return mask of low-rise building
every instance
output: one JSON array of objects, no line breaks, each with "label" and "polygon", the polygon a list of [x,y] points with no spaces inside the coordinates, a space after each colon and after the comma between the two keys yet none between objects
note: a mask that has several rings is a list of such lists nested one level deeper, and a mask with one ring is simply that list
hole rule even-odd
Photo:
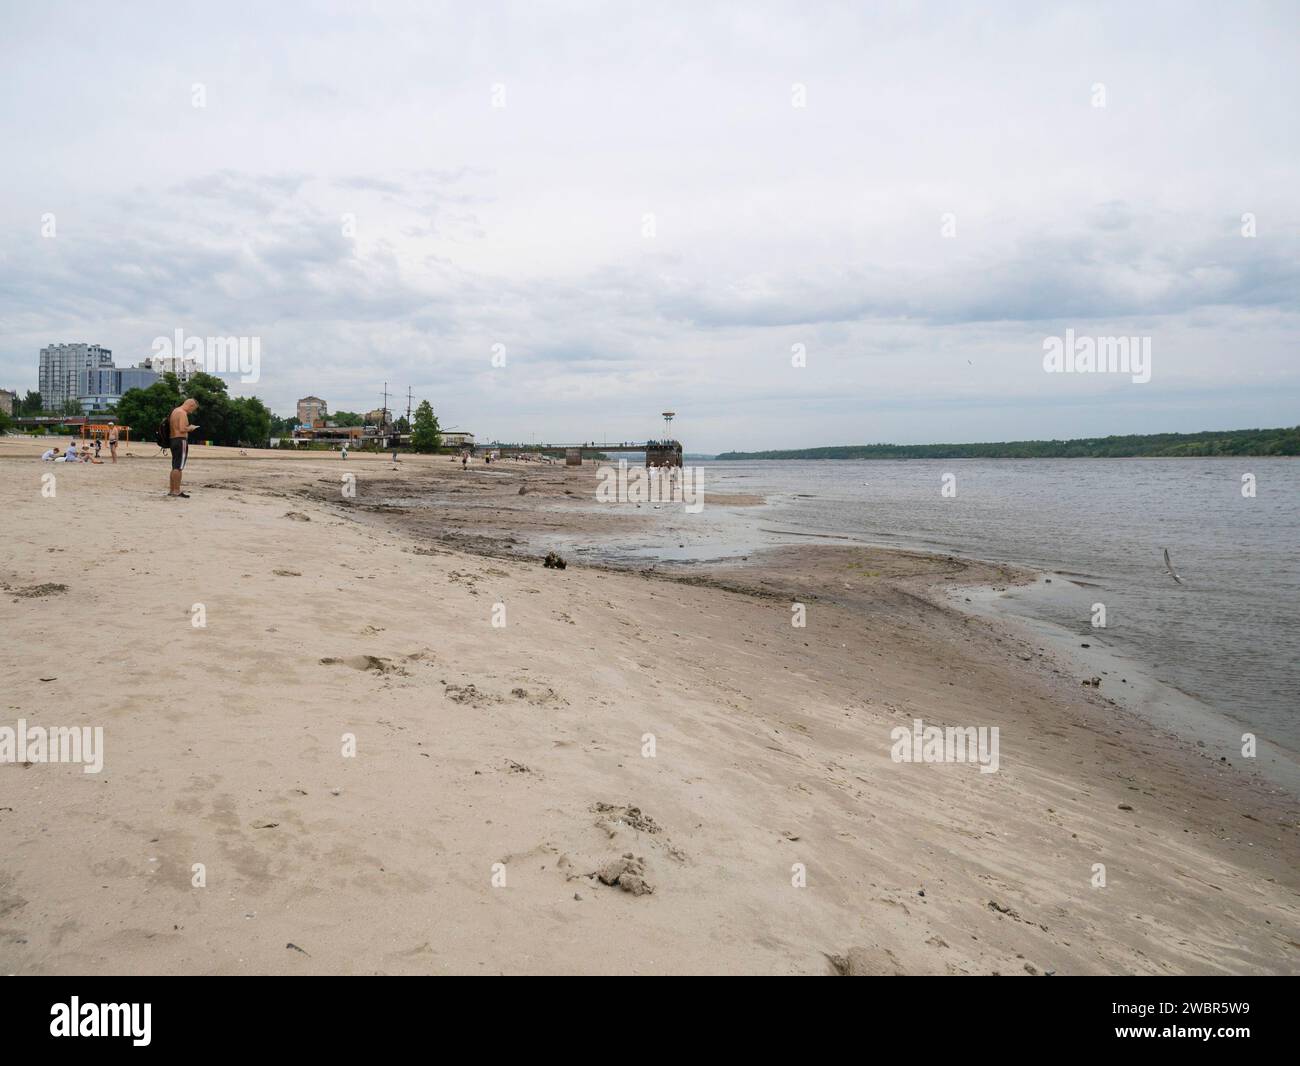
[{"label": "low-rise building", "polygon": [[296,427],[293,433],[293,440],[313,441],[341,441],[358,442],[374,436],[374,432],[363,426],[348,426],[318,425],[314,427]]},{"label": "low-rise building", "polygon": [[110,365],[86,369],[78,372],[75,399],[85,413],[100,411],[115,406],[125,392],[131,389],[144,389],[159,380],[159,374],[154,370],[141,367],[133,368],[117,368]]}]

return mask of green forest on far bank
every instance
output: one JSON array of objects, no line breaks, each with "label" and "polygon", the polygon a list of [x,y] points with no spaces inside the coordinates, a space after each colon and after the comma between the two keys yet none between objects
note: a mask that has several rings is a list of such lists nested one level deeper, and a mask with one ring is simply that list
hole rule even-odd
[{"label": "green forest on far bank", "polygon": [[876,444],[746,452],[726,452],[717,456],[717,460],[776,459],[814,460],[821,459],[876,459],[1031,458],[1109,458],[1239,456],[1300,456],[1300,426],[1289,428],[1212,431],[1187,434],[1172,433],[1064,440],[955,444],[904,445]]}]

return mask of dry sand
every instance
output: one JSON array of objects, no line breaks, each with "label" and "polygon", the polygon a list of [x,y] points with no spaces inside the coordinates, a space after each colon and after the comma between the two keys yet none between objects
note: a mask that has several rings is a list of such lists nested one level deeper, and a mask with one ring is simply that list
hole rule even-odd
[{"label": "dry sand", "polygon": [[[148,444],[113,466],[40,464],[38,444],[0,440],[5,725],[103,725],[106,763],[98,775],[69,764],[0,764],[0,971],[8,973],[834,973],[1219,973],[1296,973],[1298,961],[1296,808],[1243,771],[1142,724],[1011,632],[943,606],[943,589],[959,582],[1007,582],[1017,574],[939,557],[859,549],[805,548],[684,581],[508,557],[528,531],[602,520],[563,506],[589,499],[590,470],[453,467],[447,460],[293,455],[196,448],[185,476],[192,500],[164,499],[167,462]],[[1000,770],[891,762],[889,729],[912,721],[1000,727]],[[410,512],[380,505],[395,483],[465,504]],[[357,499],[340,498],[341,472],[357,475]],[[793,600],[807,604],[807,628],[791,627]],[[1094,863],[1106,865],[1106,888],[1093,887]],[[42,496],[42,475],[54,473],[57,495]]]}]

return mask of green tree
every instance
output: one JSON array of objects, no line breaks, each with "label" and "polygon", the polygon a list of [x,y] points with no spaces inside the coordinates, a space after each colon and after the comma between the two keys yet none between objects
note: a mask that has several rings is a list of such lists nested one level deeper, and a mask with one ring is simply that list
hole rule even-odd
[{"label": "green tree", "polygon": [[130,426],[134,440],[152,441],[156,427],[177,406],[183,401],[175,375],[168,374],[144,389],[131,389],[122,395],[117,405],[118,425]]},{"label": "green tree", "polygon": [[202,372],[194,374],[187,382],[184,391],[186,398],[194,398],[199,405],[193,421],[201,427],[193,440],[209,441],[218,446],[266,446],[270,435],[272,415],[261,400],[255,397],[230,397],[226,382],[219,377]]},{"label": "green tree", "polygon": [[16,403],[15,408],[15,414],[20,414],[25,417],[35,417],[41,414],[43,407],[41,396],[38,390],[28,390],[22,402],[21,413]]},{"label": "green tree", "polygon": [[428,401],[421,401],[414,415],[414,428],[412,434],[412,449],[419,453],[435,453],[441,445],[441,436],[439,423]]},{"label": "green tree", "polygon": [[187,398],[195,399],[199,407],[191,420],[201,428],[190,439],[195,442],[206,441],[225,446],[264,447],[277,426],[282,429],[277,435],[288,435],[294,422],[290,419],[278,419],[258,397],[230,397],[225,380],[213,375],[198,372],[188,380],[183,391],[175,375],[168,373],[145,389],[129,389],[118,402],[117,412],[119,423],[131,426],[136,439],[152,440],[158,423]]},{"label": "green tree", "polygon": [[0,435],[8,431],[12,424],[12,420],[9,414],[2,409],[0,409]]},{"label": "green tree", "polygon": [[231,443],[244,446],[265,447],[271,434],[272,414],[256,396],[236,398],[232,403],[232,426],[235,438]]},{"label": "green tree", "polygon": [[198,404],[198,410],[190,419],[201,428],[189,438],[193,443],[210,441],[216,445],[232,445],[238,443],[239,420],[232,401],[228,394],[226,382],[215,375],[199,372],[190,377],[185,386],[184,393],[186,398],[194,398]]},{"label": "green tree", "polygon": [[1128,435],[1063,441],[1059,440],[958,444],[907,445],[878,444],[828,447],[785,451],[729,452],[715,457],[720,460],[747,459],[886,459],[913,458],[1080,458],[1235,456],[1300,454],[1300,427],[1174,434]]}]

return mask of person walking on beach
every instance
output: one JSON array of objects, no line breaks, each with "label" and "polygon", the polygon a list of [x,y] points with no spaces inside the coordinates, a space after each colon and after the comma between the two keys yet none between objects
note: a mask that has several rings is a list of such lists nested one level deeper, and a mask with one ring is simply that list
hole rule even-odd
[{"label": "person walking on beach", "polygon": [[188,397],[184,402],[173,410],[169,417],[169,439],[172,462],[169,483],[169,497],[189,498],[189,495],[181,490],[182,476],[188,452],[188,433],[199,427],[190,424],[188,416],[198,408],[197,400]]},{"label": "person walking on beach", "polygon": [[118,431],[115,425],[109,432],[109,444],[111,461],[116,464],[116,457],[118,441]]}]

